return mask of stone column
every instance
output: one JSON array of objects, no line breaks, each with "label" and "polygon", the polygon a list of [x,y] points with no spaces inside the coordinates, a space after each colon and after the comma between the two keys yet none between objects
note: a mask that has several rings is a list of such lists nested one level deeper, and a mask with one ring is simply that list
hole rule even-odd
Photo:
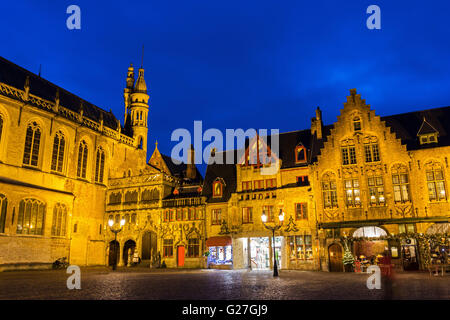
[{"label": "stone column", "polygon": [[248,237],[247,240],[247,258],[248,266],[249,270],[252,270],[251,259],[251,244],[250,237]]}]

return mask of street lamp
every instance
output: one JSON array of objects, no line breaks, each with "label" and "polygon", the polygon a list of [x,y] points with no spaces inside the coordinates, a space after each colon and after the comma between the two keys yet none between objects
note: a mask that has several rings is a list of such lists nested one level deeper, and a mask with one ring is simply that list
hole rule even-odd
[{"label": "street lamp", "polygon": [[267,214],[266,216],[264,209],[261,217],[264,227],[272,231],[273,243],[273,258],[274,256],[273,275],[274,277],[278,277],[278,270],[275,252],[275,231],[280,229],[283,223],[284,219],[284,213],[281,208],[279,214],[279,221],[280,223],[278,225],[272,226],[266,224],[267,220]]},{"label": "street lamp", "polygon": [[115,224],[113,219],[109,219],[108,224],[110,228],[110,231],[114,233],[115,236],[114,241],[115,250],[114,251],[114,257],[113,270],[116,270],[117,264],[117,251],[116,253],[117,248],[116,243],[117,245],[117,234],[122,231],[123,227],[125,223],[125,219],[122,218],[120,221],[120,227],[118,228],[116,227],[115,229],[114,226]]}]

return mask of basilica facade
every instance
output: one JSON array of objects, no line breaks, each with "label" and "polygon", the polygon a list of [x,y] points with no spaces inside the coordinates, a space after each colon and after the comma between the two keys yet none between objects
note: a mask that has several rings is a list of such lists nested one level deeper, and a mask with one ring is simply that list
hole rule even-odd
[{"label": "basilica facade", "polygon": [[[448,251],[448,229],[450,216],[448,198],[448,158],[450,154],[450,107],[439,108],[381,117],[352,89],[335,124],[323,125],[321,109],[317,108],[309,129],[283,133],[264,139],[258,136],[248,139],[243,150],[213,151],[204,178],[194,163],[195,151],[191,148],[187,163],[178,163],[160,152],[156,140],[153,151],[147,152],[149,100],[143,68],[128,67],[124,92],[124,124],[110,111],[106,111],[5,59],[0,58],[0,270],[50,266],[58,258],[67,257],[71,264],[161,267],[176,268],[271,269],[275,259],[281,269],[343,271],[342,255],[346,249],[362,262],[389,250],[398,268],[411,270],[427,268],[436,246]],[[265,226],[279,226],[275,235]],[[271,151],[276,140],[279,147]]]}]

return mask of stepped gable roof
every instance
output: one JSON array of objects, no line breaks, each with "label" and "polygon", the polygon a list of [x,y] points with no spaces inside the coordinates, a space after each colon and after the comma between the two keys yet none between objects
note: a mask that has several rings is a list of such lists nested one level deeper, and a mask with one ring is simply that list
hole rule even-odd
[{"label": "stepped gable roof", "polygon": [[[237,150],[231,150],[229,151],[221,151],[216,152],[216,157],[223,157],[223,164],[209,163],[206,170],[204,183],[203,188],[202,195],[206,197],[209,203],[227,202],[231,196],[236,190],[236,166],[234,163],[230,164],[226,164],[226,159],[227,153],[234,153],[234,159],[238,158],[237,157]],[[219,198],[213,198],[212,187],[213,183],[217,178],[222,178],[225,184],[223,191],[223,196]]]},{"label": "stepped gable roof", "polygon": [[83,115],[94,121],[99,122],[103,115],[103,122],[106,127],[116,130],[118,125],[118,121],[112,112],[108,112],[102,109],[70,92],[35,74],[25,69],[2,57],[0,57],[0,82],[1,82],[23,91],[27,76],[29,77],[30,83],[30,93],[43,99],[44,99],[54,103],[57,91],[59,88],[60,105],[74,112],[79,113],[81,103],[83,106]]},{"label": "stepped gable roof", "polygon": [[[391,132],[396,134],[397,138],[401,139],[402,143],[406,145],[408,150],[415,150],[425,148],[440,146],[450,146],[450,107],[443,107],[439,108],[436,108],[399,114],[381,117],[381,120],[386,122],[386,125],[391,128]],[[437,131],[439,134],[438,142],[433,144],[426,144],[420,145],[418,134],[433,133]],[[425,124],[424,123],[424,119],[426,119]]]}]

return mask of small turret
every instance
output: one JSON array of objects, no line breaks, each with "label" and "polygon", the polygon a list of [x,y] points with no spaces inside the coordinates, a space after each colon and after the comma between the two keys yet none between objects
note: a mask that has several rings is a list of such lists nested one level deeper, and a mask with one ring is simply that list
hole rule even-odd
[{"label": "small turret", "polygon": [[141,66],[138,71],[138,77],[130,95],[130,99],[129,114],[131,126],[133,134],[133,138],[135,139],[136,147],[147,151],[147,140],[148,128],[147,124],[148,114],[148,104],[149,96],[147,93],[147,88],[146,83],[144,77],[144,70]]},{"label": "small turret", "polygon": [[317,107],[316,111],[316,115],[315,117],[311,119],[311,132],[312,134],[316,133],[317,139],[322,139],[323,133],[322,111],[321,111],[319,107]]},{"label": "small turret", "polygon": [[124,119],[124,123],[126,123],[127,117],[129,113],[130,101],[130,96],[133,90],[134,80],[134,69],[132,64],[131,63],[128,69],[126,81],[126,87],[124,90],[124,102],[125,108]]},{"label": "small turret", "polygon": [[191,144],[187,161],[187,164],[186,177],[190,179],[195,179],[196,177],[196,172],[197,174],[195,163],[195,151],[193,145]]}]

